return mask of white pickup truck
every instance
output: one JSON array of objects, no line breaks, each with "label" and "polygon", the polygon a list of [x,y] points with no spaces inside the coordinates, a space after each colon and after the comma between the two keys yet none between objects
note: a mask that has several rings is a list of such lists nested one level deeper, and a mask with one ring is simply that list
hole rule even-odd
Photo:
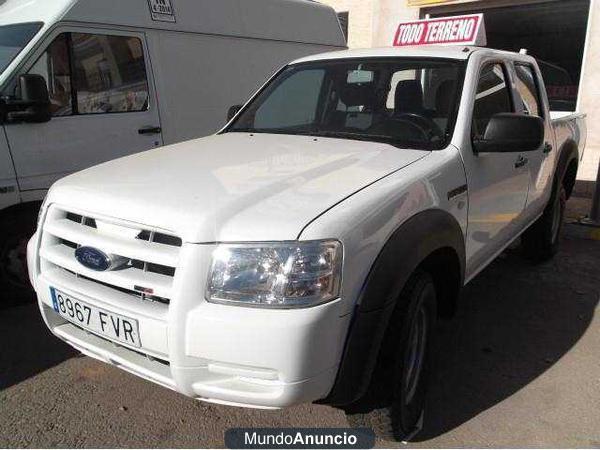
[{"label": "white pickup truck", "polygon": [[520,235],[526,256],[539,261],[552,257],[558,248],[566,199],[572,191],[586,137],[581,114],[552,120],[538,66],[531,56],[474,47],[414,47],[334,52],[301,59],[289,64],[266,83],[219,134],[112,161],[67,177],[53,185],[41,209],[38,228],[28,247],[29,270],[44,321],[53,333],[86,354],[202,401],[249,407],[278,408],[315,400],[345,409],[353,423],[373,427],[378,434],[402,439],[420,429],[436,320],[453,314],[460,290]]}]

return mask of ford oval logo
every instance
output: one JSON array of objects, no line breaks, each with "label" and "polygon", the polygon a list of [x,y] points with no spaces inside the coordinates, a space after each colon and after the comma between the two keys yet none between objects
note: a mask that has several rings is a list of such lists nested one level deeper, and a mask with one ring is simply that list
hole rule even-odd
[{"label": "ford oval logo", "polygon": [[111,258],[105,253],[95,248],[86,246],[83,246],[76,249],[75,254],[77,261],[85,267],[92,270],[99,271],[107,271],[111,266]]}]

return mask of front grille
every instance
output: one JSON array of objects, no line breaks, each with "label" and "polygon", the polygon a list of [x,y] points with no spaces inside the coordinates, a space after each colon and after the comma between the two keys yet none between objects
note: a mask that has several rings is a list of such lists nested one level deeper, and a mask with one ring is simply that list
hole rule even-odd
[{"label": "front grille", "polygon": [[[118,293],[125,293],[143,300],[154,301],[166,304],[170,303],[173,281],[177,267],[182,242],[181,238],[162,230],[154,229],[111,218],[75,211],[53,205],[49,209],[44,223],[40,251],[40,271],[62,270],[72,275],[111,288]],[[122,257],[126,262],[119,267],[108,271],[95,271],[80,264],[75,257],[75,250],[81,246],[89,246],[99,249],[104,253]]]}]

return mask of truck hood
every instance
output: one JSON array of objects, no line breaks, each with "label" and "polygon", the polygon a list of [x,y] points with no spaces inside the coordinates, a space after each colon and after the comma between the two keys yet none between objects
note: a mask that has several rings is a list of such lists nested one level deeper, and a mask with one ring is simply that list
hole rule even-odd
[{"label": "truck hood", "polygon": [[111,161],[63,178],[53,186],[47,201],[76,209],[121,219],[173,232],[188,243],[295,240],[309,222],[339,202],[381,178],[406,166],[427,155],[428,151],[402,149],[382,143],[301,136],[235,133],[227,133],[177,144]]}]

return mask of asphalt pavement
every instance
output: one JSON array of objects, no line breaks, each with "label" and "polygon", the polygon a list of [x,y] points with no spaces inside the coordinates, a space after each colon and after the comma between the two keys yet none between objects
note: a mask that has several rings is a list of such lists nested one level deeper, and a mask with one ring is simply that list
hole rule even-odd
[{"label": "asphalt pavement", "polygon": [[[600,447],[600,320],[597,313],[600,294],[600,231],[569,224],[561,251],[553,261],[540,265],[533,265],[523,260],[517,250],[507,251],[465,288],[457,317],[440,325],[437,369],[430,392],[424,431],[407,447]],[[253,410],[207,404],[193,400],[102,363],[80,355],[46,331],[35,304],[0,309],[0,447],[224,447],[223,434],[230,427],[348,427],[342,412],[326,406],[308,404],[280,411]],[[387,447],[404,445],[379,441],[378,446]]]}]

